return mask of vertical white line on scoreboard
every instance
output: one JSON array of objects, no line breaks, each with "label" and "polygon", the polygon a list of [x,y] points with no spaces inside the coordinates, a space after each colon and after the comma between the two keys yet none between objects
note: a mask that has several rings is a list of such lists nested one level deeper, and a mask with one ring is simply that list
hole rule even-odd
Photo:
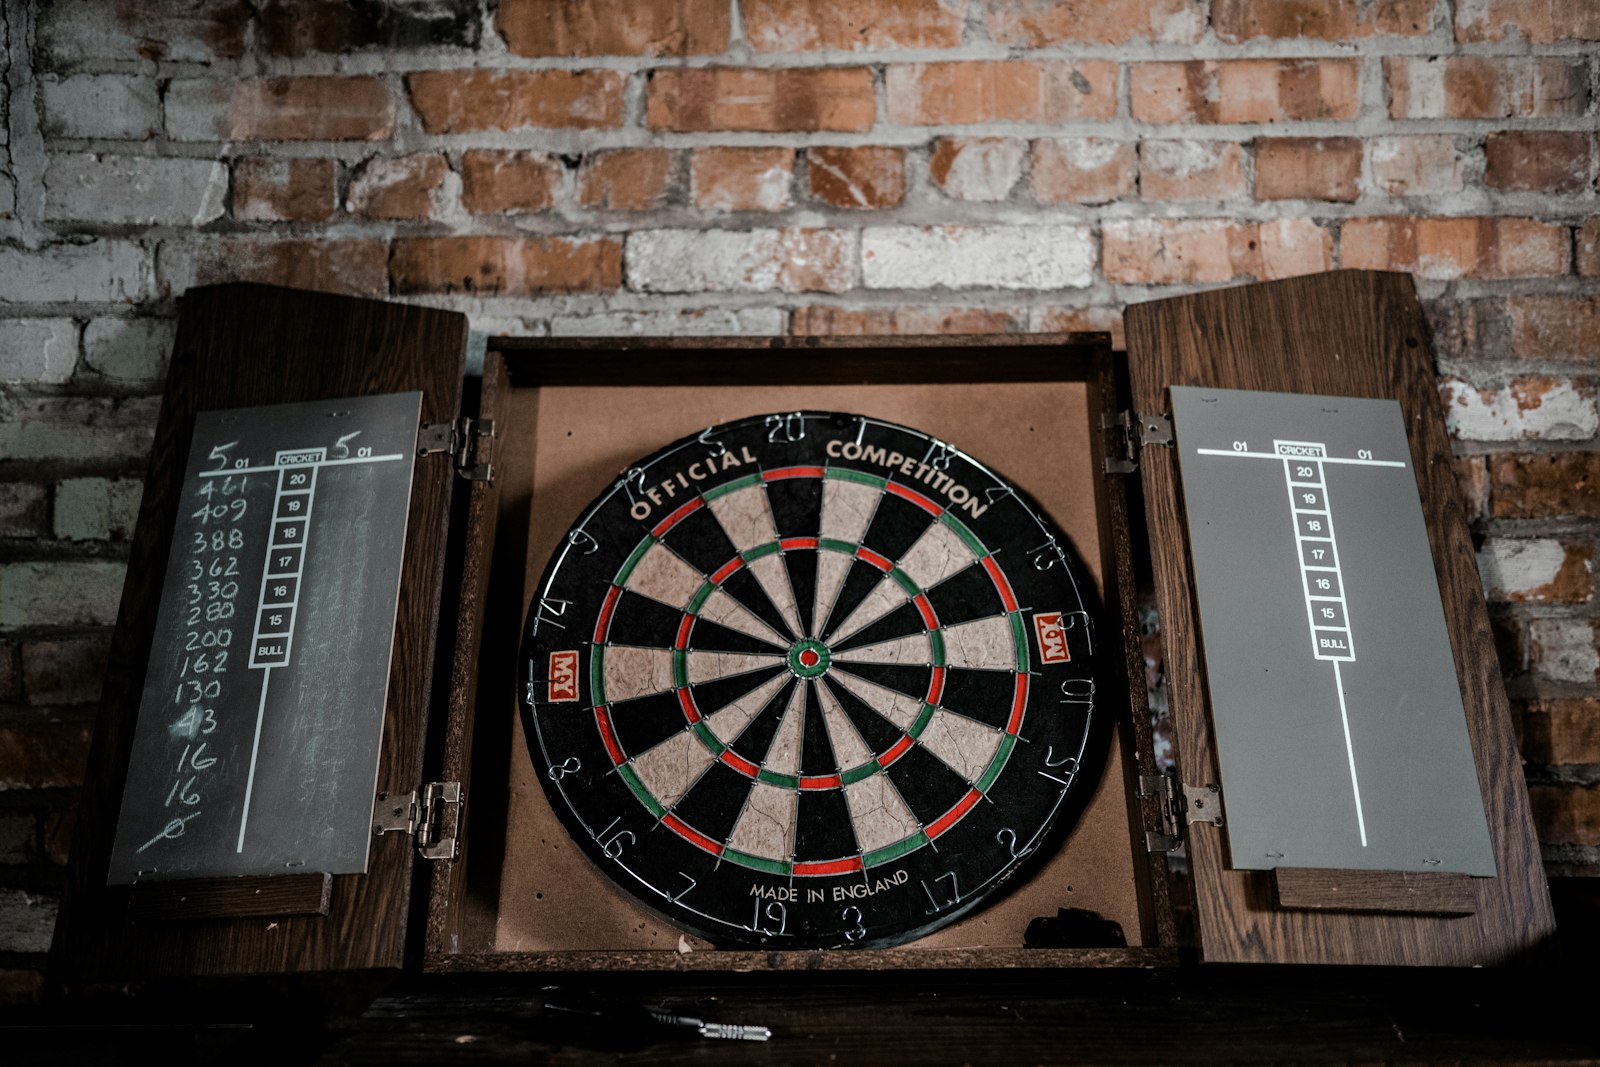
[{"label": "vertical white line on scoreboard", "polygon": [[1360,837],[1361,847],[1368,847],[1360,792],[1353,752],[1348,715],[1343,687],[1340,661],[1334,660],[1333,665],[1343,728]]},{"label": "vertical white line on scoreboard", "polygon": [[245,791],[242,806],[241,821],[235,854],[242,853],[250,810],[253,787],[271,672],[272,667],[265,667],[263,671],[260,697]]}]

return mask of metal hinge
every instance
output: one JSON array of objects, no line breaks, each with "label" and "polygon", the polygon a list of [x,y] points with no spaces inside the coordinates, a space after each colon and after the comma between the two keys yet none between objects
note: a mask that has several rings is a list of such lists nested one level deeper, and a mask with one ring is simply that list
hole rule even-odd
[{"label": "metal hinge", "polygon": [[1171,447],[1174,439],[1170,416],[1124,411],[1115,414],[1105,414],[1102,418],[1102,425],[1113,437],[1111,452],[1104,461],[1106,474],[1129,474],[1137,469],[1138,450],[1148,445]]},{"label": "metal hinge", "polygon": [[457,842],[463,798],[460,782],[429,783],[407,794],[377,793],[374,810],[373,833],[378,836],[391,832],[402,832],[413,836],[419,853],[423,858],[453,860],[457,854]]},{"label": "metal hinge", "polygon": [[1140,775],[1138,793],[1140,798],[1156,798],[1162,830],[1146,832],[1146,847],[1148,852],[1170,852],[1182,844],[1185,826],[1203,822],[1222,827],[1224,821],[1219,786],[1212,784],[1198,787],[1183,785],[1180,790],[1175,774]]},{"label": "metal hinge", "polygon": [[450,422],[424,424],[418,434],[417,456],[447,453],[453,457],[455,469],[463,478],[473,481],[491,481],[493,474],[493,448],[497,435],[492,419],[476,420],[465,417]]}]

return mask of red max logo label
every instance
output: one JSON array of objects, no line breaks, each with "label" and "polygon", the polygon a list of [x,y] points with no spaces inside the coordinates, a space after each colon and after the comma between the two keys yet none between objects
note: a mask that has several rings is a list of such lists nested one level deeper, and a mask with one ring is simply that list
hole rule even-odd
[{"label": "red max logo label", "polygon": [[1037,613],[1032,617],[1037,636],[1041,658],[1046,663],[1060,663],[1070,661],[1071,657],[1062,623],[1062,613]]},{"label": "red max logo label", "polygon": [[549,659],[549,673],[548,702],[574,702],[579,700],[578,663],[579,653],[575,650],[551,652]]}]

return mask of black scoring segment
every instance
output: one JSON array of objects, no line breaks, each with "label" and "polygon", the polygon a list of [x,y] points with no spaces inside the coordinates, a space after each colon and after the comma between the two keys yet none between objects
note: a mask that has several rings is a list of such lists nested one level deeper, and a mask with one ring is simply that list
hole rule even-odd
[{"label": "black scoring segment", "polygon": [[822,478],[796,477],[771,480],[765,483],[767,496],[779,538],[816,537],[819,531],[822,494]]},{"label": "black scoring segment", "polygon": [[785,667],[776,666],[700,683],[693,686],[695,702],[701,713],[708,716],[771,680],[775,676],[785,671]]},{"label": "black scoring segment", "polygon": [[990,671],[961,668],[947,668],[942,696],[939,702],[941,706],[999,729],[1005,729],[1010,717],[1011,705],[1015,693],[1016,675],[1011,672]]},{"label": "black scoring segment", "polygon": [[669,607],[649,598],[624,590],[618,598],[606,636],[606,643],[644,647],[671,648],[683,614],[681,607]]},{"label": "black scoring segment", "polygon": [[830,648],[845,651],[927,630],[924,620],[914,604],[908,601]]},{"label": "black scoring segment", "polygon": [[783,554],[804,634],[811,635],[815,633],[814,609],[815,605],[818,561],[818,552],[811,550],[786,551]]},{"label": "black scoring segment", "polygon": [[903,498],[885,491],[863,539],[863,545],[892,561],[898,561],[925,531],[934,518],[929,512]]},{"label": "black scoring segment", "polygon": [[673,808],[673,813],[704,834],[717,841],[725,841],[733,829],[751,787],[751,780],[722,762],[714,762]]},{"label": "black scoring segment", "polygon": [[1005,610],[1005,606],[995,585],[988,572],[980,565],[972,565],[924,592],[942,626],[948,627],[963,622],[999,614]]},{"label": "black scoring segment", "polygon": [[762,589],[759,583],[747,569],[742,568],[726,578],[722,584],[723,590],[768,625],[779,636],[787,637],[790,633],[790,626]]},{"label": "black scoring segment", "polygon": [[703,575],[709,576],[738,555],[738,551],[729,539],[710,508],[703,505],[682,520],[664,535],[663,543]]},{"label": "black scoring segment", "polygon": [[795,685],[800,683],[792,681],[780,687],[776,693],[730,745],[733,751],[750,762],[759,765],[763,763],[781,724]]},{"label": "black scoring segment", "polygon": [[820,861],[853,855],[858,849],[848,806],[840,789],[802,791],[798,798],[795,862]]},{"label": "black scoring segment", "polygon": [[822,776],[834,774],[841,770],[836,760],[815,688],[808,683],[806,691],[804,732],[802,740],[801,776]]},{"label": "black scoring segment", "polygon": [[[921,700],[926,697],[931,679],[931,668],[918,666],[836,662],[831,670],[840,670]],[[836,690],[843,687],[835,686]]]},{"label": "black scoring segment", "polygon": [[934,822],[963,797],[971,788],[971,784],[921,745],[914,745],[884,770],[912,812],[924,826]]},{"label": "black scoring segment", "polygon": [[854,727],[875,754],[881,754],[899,742],[903,735],[902,730],[858,698],[842,685],[824,682]]},{"label": "black scoring segment", "polygon": [[855,608],[884,579],[884,573],[875,567],[859,559],[855,559],[835,598],[824,624],[824,637],[847,619]]},{"label": "black scoring segment", "polygon": [[675,692],[670,690],[664,693],[623,701],[609,706],[609,717],[618,742],[629,759],[636,758],[667,739],[688,728],[688,723]]},{"label": "black scoring segment", "polygon": [[688,648],[698,650],[750,653],[772,655],[785,650],[782,646],[739,632],[702,618],[697,618],[691,632]]}]

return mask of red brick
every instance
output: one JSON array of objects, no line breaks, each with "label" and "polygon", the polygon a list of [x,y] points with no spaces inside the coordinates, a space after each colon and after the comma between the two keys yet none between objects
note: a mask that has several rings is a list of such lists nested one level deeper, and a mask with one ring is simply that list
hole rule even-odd
[{"label": "red brick", "polygon": [[1031,149],[1029,179],[1034,200],[1041,203],[1068,202],[1094,204],[1110,202],[1133,192],[1137,167],[1137,145],[1132,142],[1119,142],[1096,138],[1041,140],[1033,142]]},{"label": "red brick", "polygon": [[1585,697],[1565,699],[1534,699],[1522,709],[1521,749],[1524,760],[1530,763],[1549,765],[1564,765],[1600,763],[1600,699]]},{"label": "red brick", "polygon": [[1375,189],[1391,197],[1442,195],[1462,192],[1466,186],[1466,170],[1463,150],[1458,146],[1455,134],[1381,137],[1370,139],[1366,153]]},{"label": "red brick", "polygon": [[1552,454],[1507,454],[1490,457],[1491,516],[1500,519],[1571,517],[1600,519],[1600,452],[1565,452]]},{"label": "red brick", "polygon": [[246,157],[235,161],[233,171],[232,210],[235,218],[246,221],[327,221],[334,213],[334,189],[337,166],[336,160],[324,158],[300,158]]},{"label": "red brick", "polygon": [[1600,215],[1585,221],[1576,231],[1576,267],[1579,274],[1585,277],[1600,277]]},{"label": "red brick", "polygon": [[390,51],[408,48],[474,47],[480,38],[478,13],[462,4],[421,4],[408,0],[265,0],[259,5],[260,47],[270,56],[298,57],[310,54],[339,55],[378,45]]},{"label": "red brick", "polygon": [[1205,29],[1204,8],[1197,0],[1097,0],[1093,3],[990,3],[983,6],[989,37],[999,43],[1012,48],[1042,48],[1071,43],[1121,44],[1142,39],[1160,43],[1189,44],[1199,40]]},{"label": "red brick", "polygon": [[0,482],[0,538],[11,537],[42,537],[48,535],[50,522],[50,509],[44,486],[26,482]]},{"label": "red brick", "polygon": [[1579,57],[1527,57],[1458,56],[1450,57],[1384,57],[1383,65],[1390,98],[1389,114],[1393,118],[1464,118],[1553,117],[1582,115],[1587,110],[1589,97],[1587,65]]},{"label": "red brick", "polygon": [[584,239],[553,237],[520,238],[470,236],[397,239],[394,244],[390,268],[397,293],[465,293],[495,295],[531,295],[536,293],[607,290],[619,287],[621,280],[621,243],[607,238]]},{"label": "red brick", "polygon": [[1116,115],[1117,63],[1097,60],[1063,61],[1000,60],[996,61],[944,62],[890,66],[885,79],[890,118],[897,123],[915,125],[975,124],[1000,121],[1057,122],[1075,119],[1111,119]]},{"label": "red brick", "polygon": [[948,3],[943,0],[773,0],[745,0],[740,5],[743,28],[751,47],[759,52],[854,51],[890,49],[944,49],[961,45],[965,18],[964,3]]},{"label": "red brick", "polygon": [[1342,59],[1249,59],[1134,63],[1130,71],[1132,117],[1142,121],[1160,123],[1265,123],[1286,121],[1354,118],[1358,110],[1359,61]]},{"label": "red brick", "polygon": [[75,787],[82,784],[92,728],[86,723],[50,721],[0,725],[0,791]]},{"label": "red brick", "polygon": [[1466,42],[1496,41],[1517,38],[1534,43],[1550,43],[1567,40],[1600,40],[1600,9],[1590,0],[1458,0],[1456,6],[1456,40]]},{"label": "red brick", "polygon": [[1364,3],[1359,0],[1215,0],[1212,7],[1212,26],[1219,39],[1232,42],[1261,38],[1310,38],[1338,41],[1379,34],[1392,35],[1420,35],[1429,32],[1436,0],[1382,0],[1378,3]]},{"label": "red brick", "polygon": [[720,53],[726,49],[730,30],[730,5],[692,0],[501,0],[496,26],[513,54],[541,57],[565,56],[582,57],[609,55],[632,56],[648,55],[677,56]]},{"label": "red brick", "polygon": [[1331,268],[1331,233],[1306,219],[1285,219],[1267,223],[1230,223],[1224,220],[1181,220],[1141,219],[1103,224],[1103,271],[1108,281],[1123,283],[1164,283],[1219,282],[1247,276],[1265,280],[1323,271]]},{"label": "red brick", "polygon": [[1522,218],[1431,218],[1385,217],[1346,220],[1341,231],[1341,265],[1346,268],[1406,271],[1429,279],[1448,280],[1462,277],[1487,278],[1563,275],[1570,266],[1570,244],[1565,227]]},{"label": "red brick", "polygon": [[559,161],[542,153],[523,151],[469,150],[463,153],[461,162],[463,206],[470,212],[483,214],[533,212],[552,207],[561,182],[563,169]]},{"label": "red brick", "polygon": [[1582,192],[1590,187],[1592,136],[1583,132],[1531,131],[1492,131],[1485,141],[1486,163],[1485,182],[1489,187],[1506,191],[1525,191],[1564,194]]},{"label": "red brick", "polygon": [[29,641],[23,645],[21,658],[24,698],[32,705],[57,705],[88,704],[98,701],[109,652],[110,633],[99,633],[89,635]]},{"label": "red brick", "polygon": [[1244,152],[1239,143],[1197,140],[1188,141],[1147,140],[1139,147],[1140,196],[1150,200],[1179,200],[1239,198],[1246,195],[1247,189],[1244,168]]},{"label": "red brick", "polygon": [[758,211],[777,211],[790,207],[796,150],[785,147],[715,147],[695,149],[691,159],[691,181],[695,206],[703,210],[722,212]]},{"label": "red brick", "polygon": [[1594,553],[1593,545],[1545,538],[1490,537],[1483,543],[1478,559],[1486,597],[1493,603],[1582,604],[1590,600],[1594,592],[1592,565]]},{"label": "red brick", "polygon": [[906,189],[904,149],[884,147],[833,147],[823,146],[806,149],[808,189],[813,198],[840,208],[879,209],[900,205]]},{"label": "red brick", "polygon": [[680,131],[861,132],[872,128],[876,114],[876,100],[871,71],[863,67],[771,69],[725,68],[659,69],[651,72],[647,100],[647,123],[650,128]]},{"label": "red brick", "polygon": [[375,77],[303,76],[213,82],[175,81],[167,93],[167,125],[172,136],[181,140],[381,140],[393,135],[394,102],[384,81]]},{"label": "red brick", "polygon": [[1600,845],[1600,786],[1560,783],[1556,784],[1529,784],[1529,798],[1540,842],[1548,844]]},{"label": "red brick", "polygon": [[612,70],[582,71],[475,70],[466,69],[414,73],[406,79],[410,96],[428,133],[436,134],[526,128],[613,128],[622,125],[625,73]]},{"label": "red brick", "polygon": [[890,308],[852,309],[818,306],[796,308],[790,331],[797,335],[840,335],[844,336],[899,335],[990,334],[1017,332],[1018,324],[1011,313],[1003,310],[974,308]]},{"label": "red brick", "polygon": [[661,205],[668,198],[678,155],[667,149],[623,149],[592,154],[584,159],[578,175],[578,193],[580,205],[588,208],[618,210],[645,210]]},{"label": "red brick", "polygon": [[935,141],[929,160],[929,176],[943,192],[955,199],[983,202],[1005,201],[1021,178],[1027,143],[1017,139],[993,137],[944,137]]},{"label": "red brick", "polygon": [[345,207],[350,214],[373,219],[429,219],[439,210],[438,198],[450,170],[448,162],[442,154],[428,153],[395,158],[377,157],[366,161],[355,171],[347,193]]},{"label": "red brick", "polygon": [[1517,357],[1545,361],[1600,362],[1600,296],[1525,295],[1508,298],[1511,350]]},{"label": "red brick", "polygon": [[386,253],[384,241],[372,239],[276,239],[268,241],[241,237],[228,237],[197,241],[163,242],[158,259],[163,291],[176,294],[195,285],[245,281],[363,296],[387,296]]},{"label": "red brick", "polygon": [[1358,198],[1363,151],[1361,139],[1348,137],[1332,138],[1280,138],[1260,139],[1255,142],[1256,181],[1255,193],[1257,200],[1298,199],[1351,202]]}]

